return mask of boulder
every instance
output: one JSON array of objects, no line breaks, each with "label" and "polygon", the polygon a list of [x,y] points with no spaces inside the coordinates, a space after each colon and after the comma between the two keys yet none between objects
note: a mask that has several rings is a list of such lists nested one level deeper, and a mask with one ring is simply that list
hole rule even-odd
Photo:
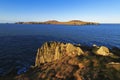
[{"label": "boulder", "polygon": [[94,46],[93,51],[93,53],[98,54],[96,55],[108,56],[112,55],[112,52],[111,54],[108,48],[104,46],[98,47],[99,46]]},{"label": "boulder", "polygon": [[39,47],[37,54],[35,64],[35,66],[39,66],[41,63],[50,62],[57,60],[61,58],[66,55],[67,56],[73,57],[78,56],[84,54],[84,53],[81,48],[74,45],[70,43],[66,43],[56,42],[48,42],[44,43],[41,47],[40,49]]}]

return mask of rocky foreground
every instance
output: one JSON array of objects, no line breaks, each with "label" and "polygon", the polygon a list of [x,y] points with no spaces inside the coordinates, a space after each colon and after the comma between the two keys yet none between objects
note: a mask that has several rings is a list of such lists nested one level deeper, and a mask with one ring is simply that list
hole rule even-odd
[{"label": "rocky foreground", "polygon": [[88,22],[77,20],[73,20],[66,22],[61,22],[54,20],[49,20],[51,21],[39,22],[18,22],[15,24],[51,24],[64,25],[94,25],[99,23],[92,22]]},{"label": "rocky foreground", "polygon": [[0,80],[120,80],[120,49],[117,48],[108,50],[110,49],[104,46],[99,46],[93,45],[93,47],[89,47],[78,45],[74,45],[70,43],[52,42],[46,42],[39,48],[36,56],[35,65],[30,68],[27,72],[20,75],[14,75],[16,76],[10,75],[5,77],[1,77]]}]

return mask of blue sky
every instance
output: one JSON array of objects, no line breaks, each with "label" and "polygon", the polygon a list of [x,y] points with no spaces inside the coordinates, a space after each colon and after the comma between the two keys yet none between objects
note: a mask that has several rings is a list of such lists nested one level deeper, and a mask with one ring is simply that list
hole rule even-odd
[{"label": "blue sky", "polygon": [[120,23],[120,0],[0,0],[0,22],[9,22],[26,21],[40,21],[53,20],[66,21],[75,19],[76,20],[91,21],[105,23]]}]

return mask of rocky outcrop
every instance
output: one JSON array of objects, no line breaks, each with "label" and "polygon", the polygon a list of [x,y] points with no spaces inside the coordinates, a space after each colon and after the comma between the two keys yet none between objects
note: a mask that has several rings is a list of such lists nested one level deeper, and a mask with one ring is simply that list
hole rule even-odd
[{"label": "rocky outcrop", "polygon": [[[47,42],[40,47],[42,48],[39,48],[36,57],[35,66],[33,66],[25,73],[18,75],[13,76],[13,75],[2,77],[0,77],[0,80],[120,80],[120,58],[116,57],[108,57],[109,53],[111,53],[111,49],[110,51],[107,47],[101,46],[101,47],[94,45],[94,47],[89,47],[74,45],[70,43],[52,42]],[[93,54],[93,49],[96,53]],[[103,56],[98,56],[101,55]],[[117,50],[116,52],[118,52]],[[87,54],[89,55],[86,55]]]},{"label": "rocky outcrop", "polygon": [[[91,50],[94,49],[83,49],[88,47],[84,47],[84,48],[81,46],[77,47],[74,45],[69,43],[51,42],[46,42],[42,47],[38,49],[37,57],[36,58],[36,66],[31,69],[27,72],[21,75],[15,77],[15,80],[120,80],[120,76],[119,78],[120,72],[120,64],[119,66],[120,61],[116,62],[113,62],[118,60],[120,59],[114,58],[103,56],[99,56],[95,54],[93,55]],[[102,47],[97,47],[98,53],[101,52],[106,52],[105,55],[109,55],[108,54],[106,54],[110,52],[108,48],[106,47],[100,46]],[[88,55],[84,55],[86,51],[90,54]],[[99,54],[102,55],[104,54]]]},{"label": "rocky outcrop", "polygon": [[42,47],[38,49],[37,56],[36,57],[35,66],[39,66],[41,63],[50,62],[57,60],[61,58],[66,55],[69,56],[73,57],[77,55],[81,55],[84,54],[84,53],[80,47],[77,47],[72,44],[68,43],[53,42],[47,42],[43,45],[42,46]]},{"label": "rocky outcrop", "polygon": [[77,20],[73,20],[66,22],[61,22],[54,20],[49,20],[51,21],[39,22],[16,22],[16,24],[52,24],[65,25],[97,25],[99,23],[92,22],[88,22]]},{"label": "rocky outcrop", "polygon": [[109,51],[109,49],[108,48],[104,46],[100,46],[100,47],[94,45],[93,52],[94,53],[97,55],[108,56],[114,55]]}]

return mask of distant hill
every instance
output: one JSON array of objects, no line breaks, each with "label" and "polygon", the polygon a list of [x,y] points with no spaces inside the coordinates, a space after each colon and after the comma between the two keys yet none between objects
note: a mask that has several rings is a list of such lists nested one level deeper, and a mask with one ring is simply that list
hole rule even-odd
[{"label": "distant hill", "polygon": [[50,21],[40,22],[16,22],[16,24],[52,24],[65,25],[95,25],[99,23],[93,22],[88,22],[77,20],[73,20],[66,22],[62,22],[55,20],[48,20]]}]

